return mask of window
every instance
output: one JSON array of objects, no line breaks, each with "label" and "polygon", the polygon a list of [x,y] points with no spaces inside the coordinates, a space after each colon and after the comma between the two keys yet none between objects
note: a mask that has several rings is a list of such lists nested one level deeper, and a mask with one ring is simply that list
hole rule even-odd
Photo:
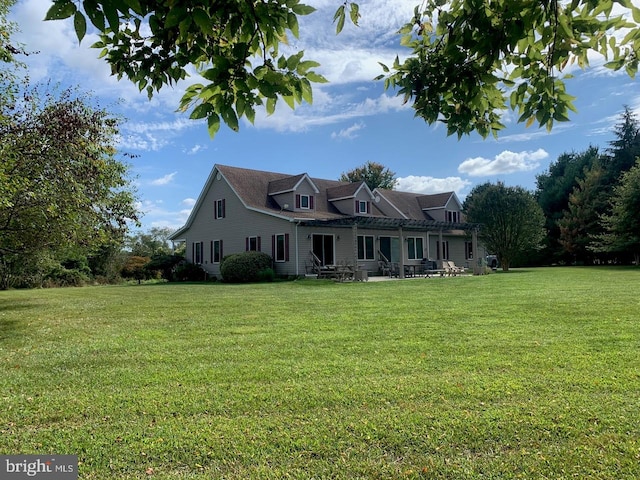
[{"label": "window", "polygon": [[215,240],[211,242],[211,263],[220,263],[222,259],[223,253],[223,240]]},{"label": "window", "polygon": [[357,236],[357,256],[358,260],[375,260],[374,253],[374,236]]},{"label": "window", "polygon": [[361,201],[357,200],[356,199],[355,204],[356,213],[370,213],[370,202],[366,201]]},{"label": "window", "polygon": [[424,257],[423,238],[421,237],[407,237],[408,247],[408,259],[421,259]]},{"label": "window", "polygon": [[246,251],[261,251],[261,241],[260,237],[246,237]]},{"label": "window", "polygon": [[193,245],[193,249],[192,253],[193,257],[193,262],[196,264],[202,264],[203,262],[203,242],[195,242]]},{"label": "window", "polygon": [[272,236],[272,251],[273,257],[276,262],[284,262],[289,261],[289,234],[279,234]]},{"label": "window", "polygon": [[217,219],[225,218],[226,214],[225,201],[225,199],[219,199],[214,202],[214,218]]},{"label": "window", "polygon": [[296,208],[301,209],[314,209],[314,198],[312,195],[308,195],[296,194]]},{"label": "window", "polygon": [[447,260],[449,259],[449,242],[447,241],[443,241],[441,246],[439,241],[436,242],[437,252],[437,259],[440,260],[444,259]]},{"label": "window", "polygon": [[465,259],[468,260],[472,260],[473,258],[473,246],[472,242],[468,241],[465,241]]},{"label": "window", "polygon": [[461,218],[460,217],[460,212],[456,211],[446,211],[446,218],[448,222],[456,223],[460,222]]}]

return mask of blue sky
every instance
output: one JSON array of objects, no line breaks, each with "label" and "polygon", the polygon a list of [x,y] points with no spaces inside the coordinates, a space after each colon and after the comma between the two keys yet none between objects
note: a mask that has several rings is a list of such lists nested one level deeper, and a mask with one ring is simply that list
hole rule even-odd
[{"label": "blue sky", "polygon": [[498,139],[483,139],[476,134],[460,139],[446,136],[444,125],[429,125],[413,116],[413,110],[372,78],[382,73],[378,61],[391,64],[395,56],[407,54],[398,44],[394,32],[411,17],[417,0],[360,0],[362,20],[359,28],[348,25],[338,37],[331,19],[339,2],[332,0],[307,0],[318,11],[301,21],[300,39],[291,41],[292,48],[305,49],[305,58],[319,61],[323,66],[318,69],[331,83],[314,86],[314,103],[292,110],[280,101],[274,116],[258,113],[254,126],[244,122],[237,134],[223,125],[213,141],[209,137],[205,123],[175,112],[183,91],[195,78],[163,91],[150,101],[127,80],[116,81],[105,62],[97,59],[98,51],[88,48],[97,39],[91,32],[79,46],[71,22],[42,22],[50,2],[43,0],[20,0],[10,14],[22,31],[14,38],[38,54],[27,58],[31,82],[52,80],[63,85],[76,85],[93,93],[101,105],[128,118],[122,129],[121,150],[136,155],[131,164],[140,199],[143,231],[155,226],[178,228],[184,223],[210,171],[215,163],[294,174],[306,172],[313,177],[333,179],[368,161],[380,162],[397,174],[399,190],[429,193],[455,191],[462,201],[475,185],[488,181],[534,189],[536,175],[543,172],[564,152],[581,151],[594,144],[604,149],[613,138],[611,130],[626,104],[640,116],[640,90],[638,82],[621,73],[615,74],[601,67],[603,60],[593,56],[590,70],[573,72],[576,78],[568,81],[568,92],[576,96],[578,113],[571,116],[571,123],[557,124],[552,132],[515,123],[515,113],[506,112],[507,127]]}]

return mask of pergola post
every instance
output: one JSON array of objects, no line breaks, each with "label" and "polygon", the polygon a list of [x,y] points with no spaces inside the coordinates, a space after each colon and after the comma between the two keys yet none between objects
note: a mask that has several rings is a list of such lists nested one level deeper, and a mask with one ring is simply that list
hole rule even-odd
[{"label": "pergola post", "polygon": [[398,275],[400,279],[405,279],[404,264],[404,242],[403,229],[400,225],[398,229],[399,239],[399,244],[400,242],[399,249],[400,249],[399,270]]},{"label": "pergola post", "polygon": [[474,275],[479,275],[483,274],[483,265],[479,256],[478,247],[478,229],[474,228],[472,231],[472,243],[473,269]]},{"label": "pergola post", "polygon": [[358,243],[357,238],[358,230],[357,223],[354,223],[352,227],[353,249],[353,263],[356,270],[357,270],[358,264]]}]

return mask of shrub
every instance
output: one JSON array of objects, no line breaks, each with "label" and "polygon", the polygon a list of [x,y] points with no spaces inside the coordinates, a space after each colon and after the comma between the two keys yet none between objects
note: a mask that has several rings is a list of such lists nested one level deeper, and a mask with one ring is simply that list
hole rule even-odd
[{"label": "shrub", "polygon": [[[158,271],[163,279],[170,281],[174,279],[175,271],[179,263],[184,260],[184,256],[178,255],[159,254],[153,256],[150,261],[145,267],[148,271],[153,272],[153,276],[157,276]],[[202,274],[200,278],[201,280]]]},{"label": "shrub", "polygon": [[[256,282],[262,280],[266,280],[269,275],[266,270],[272,270],[272,258],[267,254],[262,252],[252,251],[234,254],[225,257],[222,262],[220,269],[224,282],[237,283]],[[273,273],[274,278],[276,273]]]},{"label": "shrub", "polygon": [[275,272],[272,268],[268,268],[264,270],[263,270],[258,273],[258,281],[263,282],[270,282],[274,281],[275,277]]},{"label": "shrub", "polygon": [[47,287],[52,287],[83,286],[90,281],[90,277],[87,273],[85,269],[79,268],[81,269],[71,268],[73,269],[66,268],[62,265],[58,265],[47,274],[44,280],[43,285]]},{"label": "shrub", "polygon": [[202,281],[206,279],[206,272],[198,265],[190,263],[181,263],[175,268],[173,276],[175,280],[180,281]]},{"label": "shrub", "polygon": [[122,278],[132,278],[138,280],[139,284],[142,279],[150,278],[149,272],[145,268],[146,264],[149,263],[150,259],[149,257],[144,257],[131,255],[127,260],[124,266],[121,271]]}]

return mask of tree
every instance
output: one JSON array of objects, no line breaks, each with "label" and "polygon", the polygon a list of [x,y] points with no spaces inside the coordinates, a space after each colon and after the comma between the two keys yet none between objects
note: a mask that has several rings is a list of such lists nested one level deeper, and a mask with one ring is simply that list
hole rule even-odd
[{"label": "tree", "polygon": [[[615,0],[451,0],[428,0],[414,10],[414,18],[400,30],[400,43],[413,52],[401,63],[397,58],[391,68],[383,65],[385,85],[413,103],[416,114],[429,123],[440,121],[446,123],[448,133],[467,134],[475,130],[484,137],[502,130],[501,113],[509,104],[528,125],[536,121],[550,129],[555,121],[568,121],[574,98],[565,91],[564,80],[557,77],[564,68],[576,62],[582,68],[589,65],[588,54],[597,52],[608,57],[607,67],[617,70],[624,69],[632,78],[637,71],[640,46],[640,10],[628,0],[616,0],[617,7],[635,20],[611,15]],[[181,110],[191,109],[191,119],[207,118],[211,136],[218,131],[221,119],[234,130],[238,129],[238,119],[244,116],[253,122],[256,106],[264,105],[271,114],[280,98],[292,108],[303,101],[312,102],[311,82],[326,82],[314,69],[320,65],[312,60],[303,60],[303,51],[287,56],[279,53],[289,31],[296,38],[299,33],[298,16],[310,14],[315,9],[296,0],[203,2],[140,0],[122,1],[86,0],[81,4],[73,0],[55,0],[46,16],[48,20],[72,18],[79,40],[86,36],[87,18],[102,34],[94,46],[111,66],[114,75],[127,77],[150,96],[164,85],[171,85],[185,78],[190,65],[210,83],[190,86],[181,100]],[[357,25],[359,14],[358,4],[347,1],[339,6],[334,19],[338,33],[343,28],[348,6],[350,19]],[[615,35],[623,29],[629,30],[621,41]]]},{"label": "tree", "polygon": [[238,131],[241,116],[254,121],[256,106],[265,105],[267,113],[272,113],[279,98],[292,108],[304,101],[312,103],[311,82],[327,82],[313,70],[320,64],[303,58],[303,50],[288,56],[280,53],[280,47],[287,44],[287,32],[297,38],[299,34],[298,18],[316,10],[295,0],[203,2],[163,2],[155,0],[141,0],[122,2],[103,0],[83,1],[81,10],[75,0],[55,0],[46,16],[47,20],[73,17],[75,29],[80,41],[87,31],[87,19],[101,32],[100,40],[92,46],[101,49],[100,55],[111,65],[112,73],[120,78],[126,76],[150,97],[163,87],[185,79],[189,68],[193,66],[208,84],[189,85],[181,101],[180,109],[186,111],[192,108],[190,118],[207,119],[211,137],[219,130],[221,118],[231,129]]},{"label": "tree", "polygon": [[621,173],[625,172],[634,166],[637,157],[640,156],[640,123],[634,113],[626,105],[624,111],[620,116],[620,121],[614,127],[614,134],[616,138],[608,144],[611,146],[607,150],[607,156],[605,160],[606,180],[611,188],[618,182]]},{"label": "tree", "polygon": [[[518,112],[520,121],[530,125],[536,122],[550,130],[555,121],[569,121],[569,111],[575,111],[574,98],[566,92],[564,79],[559,76],[567,66],[576,63],[583,69],[589,65],[589,53],[596,52],[610,59],[604,66],[616,70],[624,69],[632,78],[637,71],[640,46],[640,10],[629,0],[616,0],[617,9],[633,17],[633,23],[622,15],[612,16],[614,0],[573,0],[569,3],[558,0],[428,0],[415,9],[413,20],[401,29],[401,43],[413,51],[402,63],[397,58],[391,68],[384,66],[385,87],[395,89],[407,101],[412,101],[415,113],[429,123],[440,121],[446,123],[448,134],[456,133],[459,137],[474,130],[484,137],[497,134],[504,126],[501,122],[502,111],[510,107]],[[631,29],[621,41],[616,37],[617,32]]]},{"label": "tree", "polygon": [[603,188],[604,172],[600,165],[595,165],[590,169],[586,171],[583,179],[577,179],[577,185],[569,197],[568,208],[558,222],[560,233],[560,243],[569,254],[573,256],[575,262],[586,262],[590,260],[594,252],[589,248],[596,236],[602,233],[600,218],[606,211],[608,203],[607,191]]},{"label": "tree", "polygon": [[[15,3],[14,0],[0,0],[0,107],[12,103],[15,99],[17,88],[17,84],[15,80],[15,67],[20,67],[23,65],[16,60],[16,55],[24,52],[18,47],[14,46],[11,42],[11,35],[16,29],[16,25],[8,21],[6,17],[11,6]],[[5,122],[0,108],[0,123]]]},{"label": "tree", "polygon": [[76,95],[71,89],[58,94],[27,87],[22,94],[21,101],[1,105],[0,116],[8,121],[0,123],[0,244],[0,272],[4,278],[10,278],[13,267],[27,262],[42,252],[54,253],[70,243],[90,251],[112,241],[122,242],[130,223],[137,223],[138,215],[135,206],[135,192],[128,175],[128,165],[117,159],[115,145],[117,140],[119,120],[92,103],[89,97]]},{"label": "tree", "polygon": [[383,165],[375,162],[368,161],[363,165],[352,170],[341,174],[339,180],[345,182],[349,182],[353,183],[357,182],[364,181],[372,191],[376,188],[387,189],[393,189],[396,183],[395,172],[393,172]]},{"label": "tree", "polygon": [[640,158],[637,158],[634,166],[622,175],[620,183],[614,189],[614,194],[611,201],[611,214],[602,216],[602,223],[606,233],[599,236],[598,241],[594,248],[595,251],[605,251],[617,253],[632,254],[636,265],[640,265],[640,215],[637,214],[640,210]]},{"label": "tree", "polygon": [[535,196],[545,215],[545,226],[547,234],[544,240],[544,258],[552,263],[572,260],[566,255],[566,251],[560,242],[560,228],[558,223],[568,209],[570,196],[588,171],[597,164],[604,161],[597,147],[591,146],[582,152],[564,153],[554,162],[550,165],[548,170],[536,177],[536,189]]},{"label": "tree", "polygon": [[508,271],[513,262],[524,256],[531,250],[538,248],[544,235],[544,216],[532,193],[520,187],[508,187],[499,181],[497,184],[486,183],[474,187],[464,203],[463,210],[469,222],[482,224],[481,233],[482,240],[489,251],[495,253],[504,271]]},{"label": "tree", "polygon": [[167,255],[171,253],[171,244],[168,238],[174,230],[169,227],[153,227],[147,232],[139,232],[131,236],[127,240],[127,245],[131,251],[131,255],[146,257],[153,257],[159,255]]}]

